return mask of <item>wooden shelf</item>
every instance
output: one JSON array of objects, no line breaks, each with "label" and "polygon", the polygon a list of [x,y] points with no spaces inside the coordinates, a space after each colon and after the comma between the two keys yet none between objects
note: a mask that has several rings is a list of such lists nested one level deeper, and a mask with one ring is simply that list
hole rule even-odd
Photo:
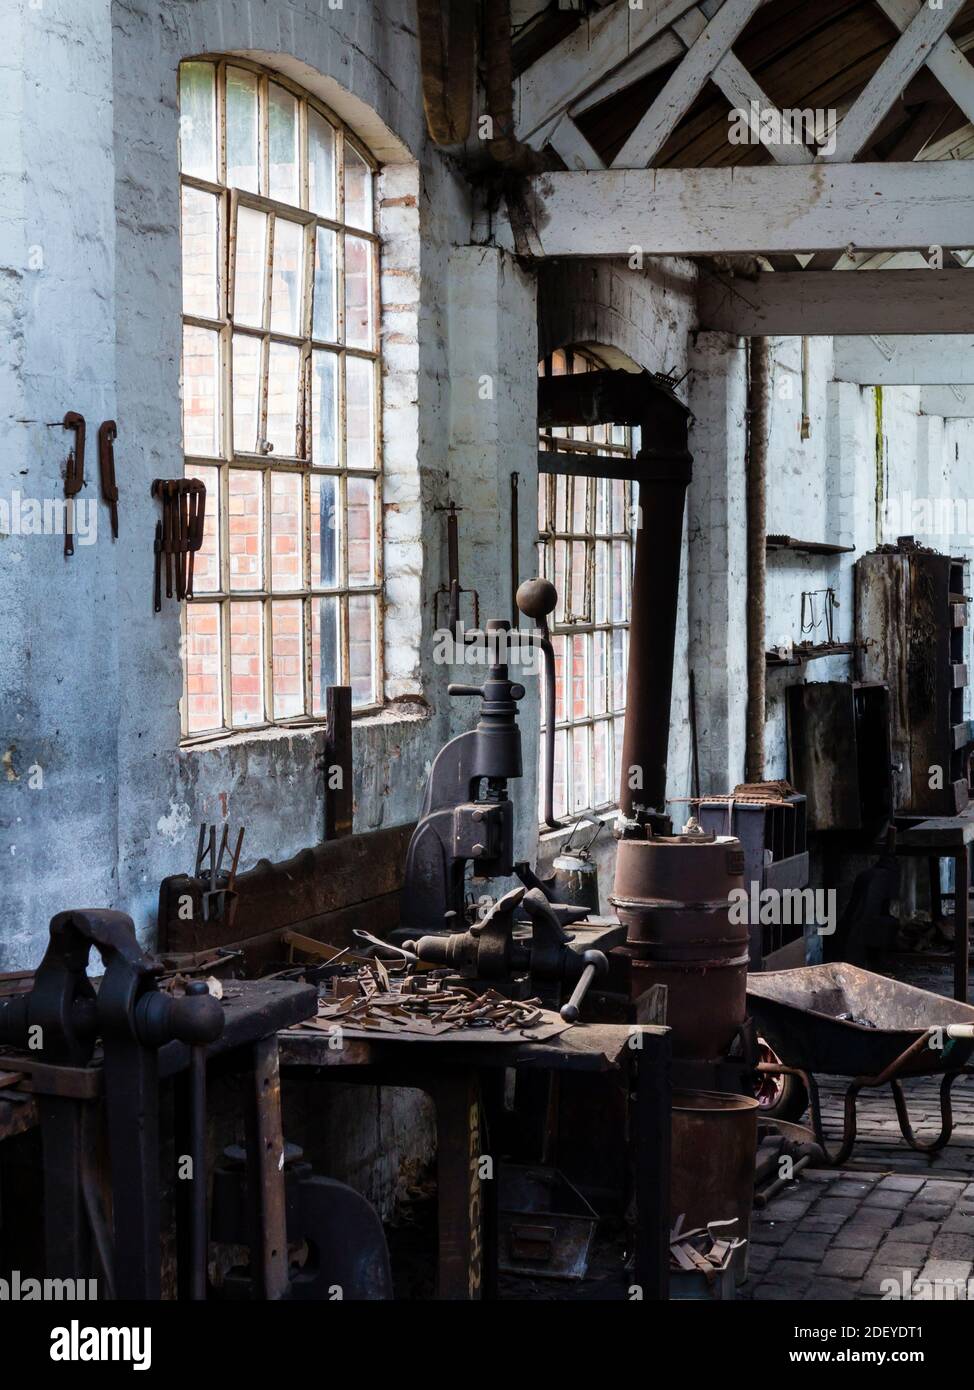
[{"label": "wooden shelf", "polygon": [[858,644],[854,642],[844,643],[800,644],[793,647],[793,655],[791,659],[781,657],[777,652],[771,651],[766,652],[766,665],[770,668],[799,667],[813,660],[836,656],[853,655],[857,649]]},{"label": "wooden shelf", "polygon": [[836,555],[853,552],[856,547],[840,545],[825,542],[802,540],[785,535],[775,535],[766,536],[766,548],[768,552],[783,551],[789,551],[794,553],[828,555]]}]

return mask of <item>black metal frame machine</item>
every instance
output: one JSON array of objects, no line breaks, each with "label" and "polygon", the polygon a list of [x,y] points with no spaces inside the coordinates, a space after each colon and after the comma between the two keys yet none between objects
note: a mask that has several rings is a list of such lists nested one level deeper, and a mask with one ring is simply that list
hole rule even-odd
[{"label": "black metal frame machine", "polygon": [[[526,692],[523,685],[511,679],[506,661],[494,660],[483,685],[450,684],[450,696],[481,698],[480,717],[475,727],[446,743],[433,762],[421,814],[407,853],[399,930],[392,937],[426,964],[453,969],[467,979],[543,996],[547,1003],[561,1004],[566,990],[571,996],[562,1009],[565,1019],[576,1020],[592,980],[608,973],[608,959],[596,946],[616,944],[625,935],[616,923],[595,922],[579,934],[587,939],[578,942],[570,928],[587,916],[588,908],[552,902],[527,865],[514,862],[514,806],[508,794],[508,781],[522,775],[521,735],[517,723],[517,705]],[[536,643],[543,654],[549,691],[554,685],[554,667],[546,620],[558,600],[554,586],[542,578],[522,583],[517,594],[518,608],[539,623],[535,632],[516,632],[517,640]],[[520,877],[525,885],[503,895],[479,921],[467,922],[465,896],[468,868],[478,881]],[[486,627],[487,642],[500,657],[513,632],[508,621],[489,620]],[[550,783],[552,764],[549,748],[546,773]]]}]

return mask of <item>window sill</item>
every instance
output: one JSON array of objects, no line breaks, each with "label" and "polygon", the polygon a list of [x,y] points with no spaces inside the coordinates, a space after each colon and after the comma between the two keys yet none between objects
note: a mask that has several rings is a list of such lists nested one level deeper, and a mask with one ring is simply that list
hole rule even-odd
[{"label": "window sill", "polygon": [[[539,845],[550,845],[566,838],[578,820],[578,814],[571,818],[566,818],[566,822],[563,828],[555,830],[549,829],[542,825],[539,829]],[[601,821],[604,827],[611,827],[619,817],[620,813],[618,805],[598,812],[587,813],[578,813],[590,815]]]},{"label": "window sill", "polygon": [[[310,739],[327,735],[328,727],[326,719],[317,722],[267,726],[253,729],[241,729],[182,741],[179,746],[180,754],[197,755],[213,751],[221,752],[228,749],[277,742],[281,740]],[[423,723],[432,717],[428,706],[417,701],[391,702],[380,709],[353,716],[353,734],[358,729],[385,728]]]}]

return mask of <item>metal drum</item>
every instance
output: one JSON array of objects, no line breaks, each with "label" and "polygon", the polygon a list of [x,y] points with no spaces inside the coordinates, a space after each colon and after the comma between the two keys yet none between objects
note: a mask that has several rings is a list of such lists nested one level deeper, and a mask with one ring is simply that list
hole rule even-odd
[{"label": "metal drum", "polygon": [[738,1221],[737,1235],[748,1240],[754,1185],[758,1102],[752,1098],[727,1093],[704,1091],[674,1091],[672,1099],[671,1224],[683,1215],[683,1229],[688,1231],[706,1226],[713,1221]]},{"label": "metal drum", "polygon": [[744,856],[738,839],[697,832],[649,839],[621,839],[618,844],[614,895],[610,899],[627,931],[626,950],[631,959],[631,994],[634,999],[655,983],[667,985],[667,1024],[672,1028],[674,1056],[686,1059],[714,1059],[726,1055],[746,1014],[746,979],[749,959],[747,921],[731,922],[729,894],[743,887]]}]

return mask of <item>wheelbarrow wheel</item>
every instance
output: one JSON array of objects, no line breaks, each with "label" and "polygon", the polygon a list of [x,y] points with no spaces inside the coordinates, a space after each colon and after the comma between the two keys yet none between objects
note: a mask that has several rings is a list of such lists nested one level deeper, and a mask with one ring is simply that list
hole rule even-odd
[{"label": "wheelbarrow wheel", "polygon": [[[764,1074],[758,1077],[755,1092],[762,1114],[770,1118],[796,1122],[801,1120],[809,1105],[808,1091],[800,1076],[789,1074],[774,1075]],[[764,1038],[758,1038],[759,1060],[764,1063],[781,1064],[781,1059]]]}]

